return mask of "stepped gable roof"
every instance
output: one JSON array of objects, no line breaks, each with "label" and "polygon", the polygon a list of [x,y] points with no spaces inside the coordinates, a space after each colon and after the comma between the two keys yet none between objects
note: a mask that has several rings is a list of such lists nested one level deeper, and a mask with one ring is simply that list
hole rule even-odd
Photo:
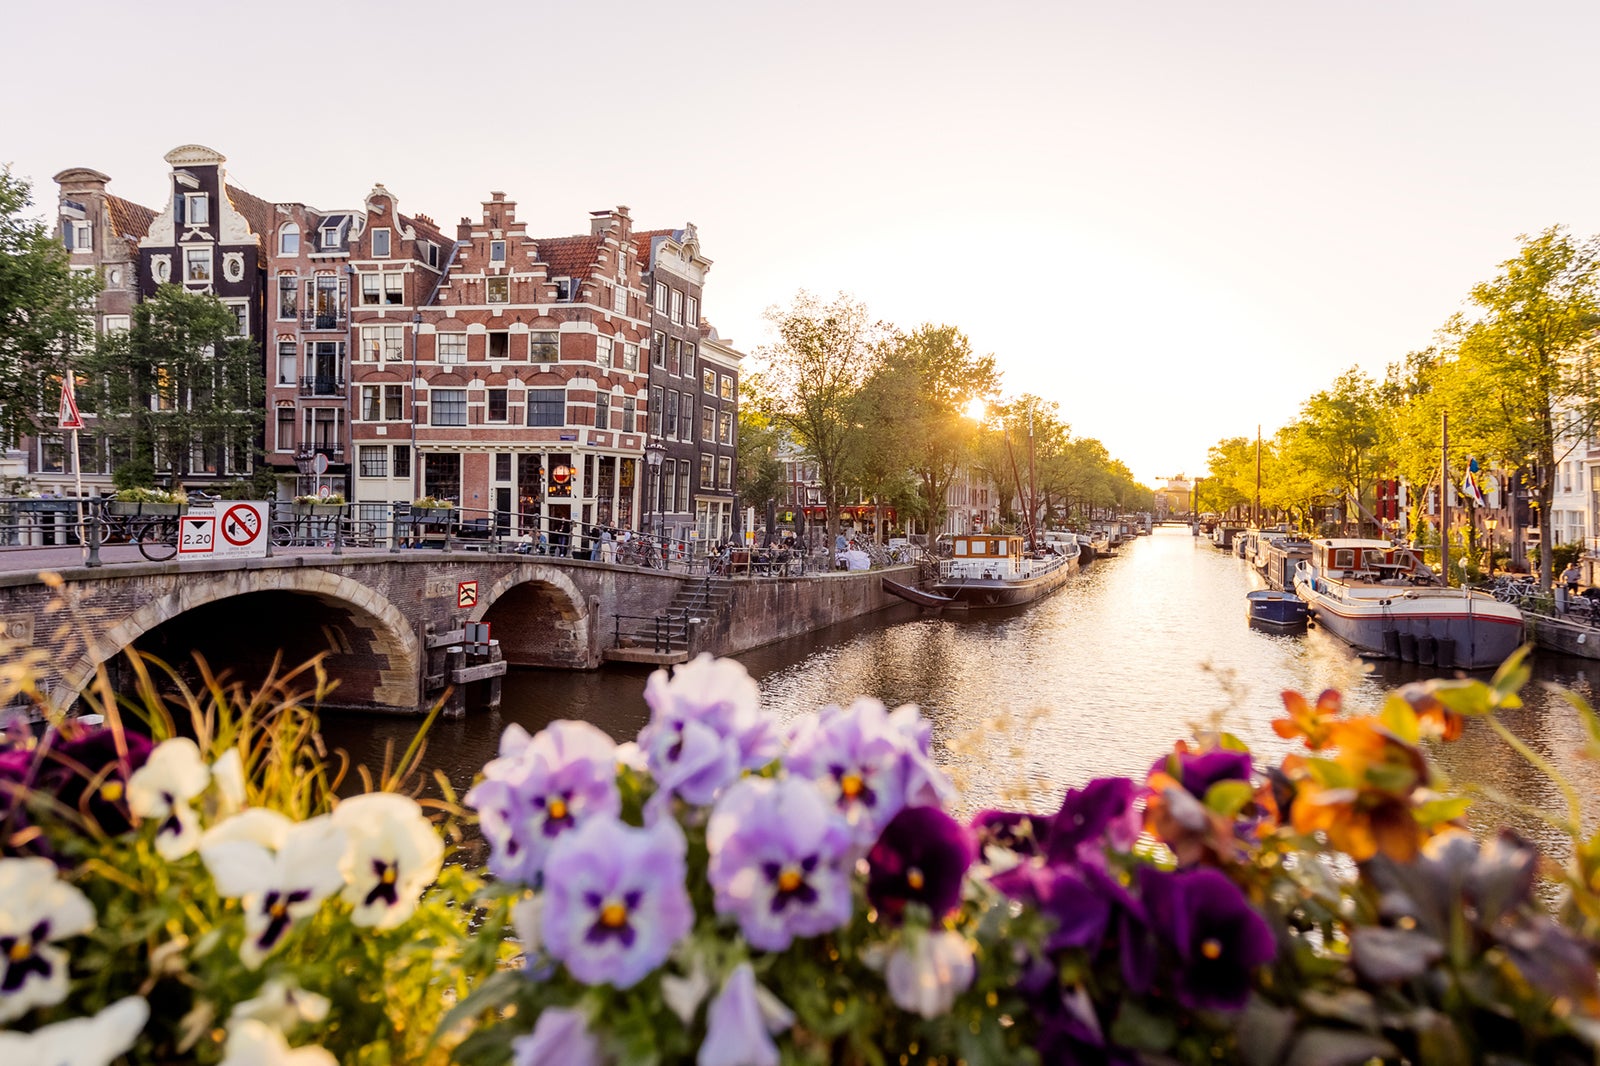
[{"label": "stepped gable roof", "polygon": [[253,232],[265,240],[273,234],[276,228],[274,221],[275,212],[272,204],[253,195],[233,184],[229,183],[225,186],[228,197],[235,207],[246,220]]},{"label": "stepped gable roof", "polygon": [[655,230],[635,231],[632,235],[635,247],[635,254],[642,263],[646,264],[642,269],[649,270],[652,246],[656,237],[674,237],[679,231],[672,229],[653,229]]},{"label": "stepped gable roof", "polygon": [[116,235],[123,238],[136,240],[146,237],[151,223],[158,213],[154,210],[112,194],[106,194],[105,201],[113,229]]},{"label": "stepped gable roof", "polygon": [[592,274],[602,240],[599,236],[582,236],[535,239],[536,259],[548,265],[548,278],[562,277],[585,278]]}]

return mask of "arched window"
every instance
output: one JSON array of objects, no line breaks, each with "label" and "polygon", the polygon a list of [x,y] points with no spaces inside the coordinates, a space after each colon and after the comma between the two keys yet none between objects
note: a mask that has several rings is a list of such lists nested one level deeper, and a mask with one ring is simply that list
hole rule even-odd
[{"label": "arched window", "polygon": [[292,222],[284,225],[280,230],[279,255],[296,255],[299,251],[300,231],[298,226]]}]

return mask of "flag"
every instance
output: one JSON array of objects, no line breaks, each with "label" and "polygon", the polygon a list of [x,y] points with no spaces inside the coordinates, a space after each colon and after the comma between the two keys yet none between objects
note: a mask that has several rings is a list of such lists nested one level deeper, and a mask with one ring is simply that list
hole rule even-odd
[{"label": "flag", "polygon": [[1477,476],[1479,465],[1476,459],[1472,457],[1469,461],[1468,470],[1464,485],[1464,494],[1479,506],[1484,506],[1486,502],[1484,494],[1479,484]]}]

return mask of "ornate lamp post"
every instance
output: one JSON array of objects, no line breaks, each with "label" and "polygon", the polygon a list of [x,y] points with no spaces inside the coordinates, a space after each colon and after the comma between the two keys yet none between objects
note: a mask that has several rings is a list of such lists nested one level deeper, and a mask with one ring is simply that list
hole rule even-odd
[{"label": "ornate lamp post", "polygon": [[651,530],[650,518],[653,509],[659,521],[660,515],[659,508],[655,507],[659,485],[660,470],[666,450],[665,446],[658,440],[651,440],[644,449],[645,459],[649,475],[647,479],[647,498],[644,513],[643,531],[647,533]]},{"label": "ornate lamp post", "polygon": [[1488,555],[1489,559],[1488,576],[1492,579],[1494,575],[1494,535],[1497,524],[1497,519],[1491,515],[1486,517],[1484,523],[1488,541]]}]

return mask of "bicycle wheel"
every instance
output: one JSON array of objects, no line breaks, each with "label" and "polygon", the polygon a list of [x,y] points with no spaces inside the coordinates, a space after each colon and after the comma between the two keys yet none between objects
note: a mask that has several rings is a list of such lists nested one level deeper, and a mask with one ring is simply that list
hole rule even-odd
[{"label": "bicycle wheel", "polygon": [[178,548],[179,521],[175,518],[157,517],[148,520],[134,531],[134,537],[141,553],[145,558],[154,561],[167,561],[174,557]]},{"label": "bicycle wheel", "polygon": [[290,524],[282,523],[273,524],[270,531],[271,543],[276,547],[287,547],[291,545],[294,539],[294,530]]}]

